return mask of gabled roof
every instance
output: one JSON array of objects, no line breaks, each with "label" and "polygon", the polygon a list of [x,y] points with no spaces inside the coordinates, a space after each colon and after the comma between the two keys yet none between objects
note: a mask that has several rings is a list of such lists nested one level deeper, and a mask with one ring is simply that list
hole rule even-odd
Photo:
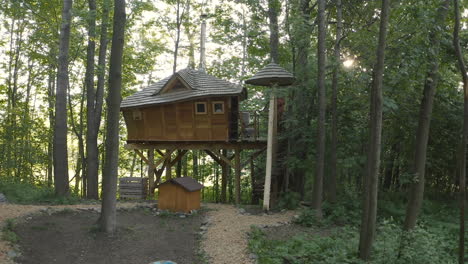
[{"label": "gabled roof", "polygon": [[[130,96],[124,98],[121,104],[121,109],[128,108],[142,107],[188,100],[202,97],[225,96],[233,96],[242,94],[243,90],[243,87],[215,77],[208,74],[203,71],[186,68],[147,87],[142,90],[137,92]],[[159,92],[175,78],[179,78],[183,83],[188,85],[190,89],[173,91],[165,93],[161,93]]]},{"label": "gabled roof", "polygon": [[199,190],[203,188],[204,186],[196,181],[196,180],[190,177],[181,177],[177,178],[173,178],[161,184],[162,185],[170,183],[172,183],[180,186],[186,190],[190,192],[198,191]]}]

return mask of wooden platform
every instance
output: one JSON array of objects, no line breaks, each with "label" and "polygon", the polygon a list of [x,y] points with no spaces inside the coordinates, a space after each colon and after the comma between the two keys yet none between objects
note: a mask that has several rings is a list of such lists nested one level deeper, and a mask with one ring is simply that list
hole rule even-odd
[{"label": "wooden platform", "polygon": [[241,139],[243,140],[227,141],[163,141],[134,141],[128,140],[125,148],[130,150],[161,149],[168,149],[191,150],[219,149],[235,150],[238,149],[261,149],[266,147],[267,141],[266,139]]}]

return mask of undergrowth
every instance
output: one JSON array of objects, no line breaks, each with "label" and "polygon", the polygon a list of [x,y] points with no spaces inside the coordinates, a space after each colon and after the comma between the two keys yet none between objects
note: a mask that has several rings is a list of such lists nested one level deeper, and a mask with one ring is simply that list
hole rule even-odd
[{"label": "undergrowth", "polygon": [[14,203],[23,204],[55,204],[59,205],[64,204],[78,204],[81,200],[77,195],[71,194],[65,197],[61,196],[55,196],[54,189],[46,186],[40,186],[30,183],[11,181],[0,180],[0,193],[4,194],[10,202]]},{"label": "undergrowth", "polygon": [[[455,205],[441,202],[425,201],[423,211],[418,226],[410,232],[401,229],[405,212],[405,203],[402,197],[383,196],[379,202],[378,221],[371,263],[376,264],[404,264],[408,263],[417,264],[444,264],[457,263],[457,250],[458,234],[457,211]],[[352,263],[357,264],[366,263],[358,258],[357,253],[359,242],[359,230],[361,213],[360,206],[360,200],[343,197],[335,205],[324,204],[323,209],[324,218],[318,220],[315,215],[315,211],[310,209],[303,210],[295,221],[295,224],[313,228],[331,228],[335,230],[328,236],[309,235],[304,233],[292,237],[285,241],[267,239],[266,232],[275,232],[253,228],[250,234],[249,247],[252,252],[258,256],[258,264],[279,264],[288,263],[295,264],[318,263]]]}]

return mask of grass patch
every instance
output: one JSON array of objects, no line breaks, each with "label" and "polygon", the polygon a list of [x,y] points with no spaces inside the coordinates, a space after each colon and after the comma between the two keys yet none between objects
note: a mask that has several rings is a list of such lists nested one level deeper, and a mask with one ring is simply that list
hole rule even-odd
[{"label": "grass patch", "polygon": [[14,219],[9,219],[6,221],[6,225],[3,227],[2,232],[2,239],[9,242],[14,244],[18,242],[19,240],[19,238],[13,230],[15,226],[15,222]]},{"label": "grass patch", "polygon": [[14,203],[23,204],[50,204],[57,205],[72,204],[76,204],[81,202],[81,200],[78,196],[71,194],[65,197],[60,197],[55,195],[53,188],[45,186],[41,186],[30,183],[11,181],[0,181],[0,193],[4,194],[10,202]]}]

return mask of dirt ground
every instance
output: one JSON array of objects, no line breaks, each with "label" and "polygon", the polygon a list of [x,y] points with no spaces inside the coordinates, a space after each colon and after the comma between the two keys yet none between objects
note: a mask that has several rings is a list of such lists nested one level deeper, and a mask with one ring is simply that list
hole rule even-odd
[{"label": "dirt ground", "polygon": [[[0,203],[0,264],[15,264],[7,254],[13,249],[9,243],[1,239],[2,235],[2,230],[6,220],[9,219],[22,218],[27,216],[41,211],[42,210],[50,211],[55,210],[62,210],[65,208],[76,209],[78,208],[85,209],[91,208],[96,209],[100,209],[100,204],[71,205],[55,206],[33,205],[23,205],[4,203]],[[118,208],[130,208],[140,205],[137,203],[131,202],[124,202],[126,203],[118,202]]]},{"label": "dirt ground", "polygon": [[289,223],[296,212],[292,211],[281,212],[268,215],[263,214],[259,215],[245,214],[240,213],[239,209],[231,205],[211,204],[208,206],[211,210],[207,212],[210,224],[202,242],[202,246],[210,260],[210,263],[217,264],[236,264],[240,263],[245,264],[254,263],[253,259],[249,257],[248,246],[248,239],[247,235],[252,225],[273,227],[276,226],[281,226]]},{"label": "dirt ground", "polygon": [[115,264],[142,263],[144,264],[159,260],[171,260],[181,264],[197,263],[196,251],[197,247],[196,233],[200,230],[202,215],[193,215],[182,218],[177,215],[164,216],[156,215],[148,209],[133,209],[135,210],[118,211],[118,230],[114,235],[110,236],[96,230],[95,224],[100,214],[94,211],[73,211],[69,210],[55,213],[51,215],[43,213],[15,226],[14,231],[19,236],[19,244],[22,256],[16,259],[16,263],[27,264],[48,263],[79,264],[83,263],[104,264],[110,263]]},{"label": "dirt ground", "polygon": [[[197,217],[192,216],[185,218],[155,216],[145,211],[121,211],[118,220],[120,227],[116,237],[110,238],[93,231],[93,226],[98,216],[99,204],[60,206],[50,207],[46,206],[28,205],[0,204],[0,227],[4,226],[7,219],[18,218],[20,223],[14,229],[22,239],[20,244],[24,253],[18,260],[25,264],[34,263],[91,263],[95,264],[106,263],[147,263],[151,261],[168,258],[181,264],[194,264],[203,263],[196,260],[197,234],[202,233],[201,248],[211,264],[247,264],[256,262],[249,256],[247,235],[252,225],[264,227],[268,225],[268,229],[279,228],[278,234],[285,237],[289,236],[288,224],[296,213],[293,211],[281,212],[268,215],[248,209],[243,211],[231,205],[213,204],[205,204],[204,207],[208,209],[204,216],[207,220],[202,215]],[[15,264],[7,255],[13,249],[8,243],[0,239],[0,264]],[[134,203],[124,203],[118,202],[118,208],[133,208],[141,205]],[[65,208],[80,209],[76,211],[54,214],[49,213],[62,210]],[[122,257],[117,257],[118,252],[124,252]],[[138,238],[142,238],[143,244],[139,245]],[[208,223],[200,228],[201,222]],[[159,254],[162,248],[165,254]],[[89,212],[85,209],[95,209]]]}]

